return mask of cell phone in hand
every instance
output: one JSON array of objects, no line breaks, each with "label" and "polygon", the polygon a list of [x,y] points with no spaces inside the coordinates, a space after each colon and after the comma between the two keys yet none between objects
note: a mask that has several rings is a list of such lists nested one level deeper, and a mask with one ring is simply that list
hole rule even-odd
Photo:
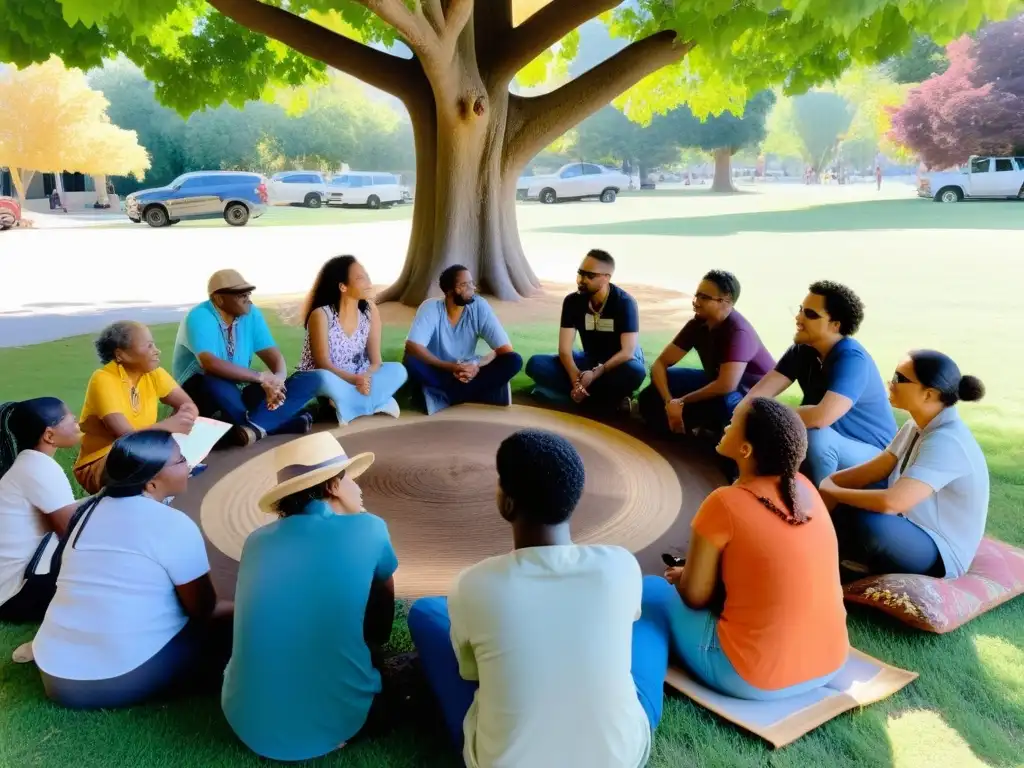
[{"label": "cell phone in hand", "polygon": [[668,553],[662,553],[662,559],[666,566],[671,567],[680,567],[684,566],[686,561],[685,558],[681,558]]}]

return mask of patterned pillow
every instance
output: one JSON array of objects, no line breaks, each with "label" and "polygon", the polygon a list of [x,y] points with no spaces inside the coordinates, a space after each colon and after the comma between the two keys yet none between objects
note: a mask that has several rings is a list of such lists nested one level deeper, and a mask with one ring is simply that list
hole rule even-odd
[{"label": "patterned pillow", "polygon": [[846,585],[843,594],[847,601],[876,608],[915,628],[940,634],[950,632],[979,615],[1024,592],[1024,550],[987,538],[982,541],[967,574],[956,579],[940,579],[917,575],[895,574],[871,576]]}]

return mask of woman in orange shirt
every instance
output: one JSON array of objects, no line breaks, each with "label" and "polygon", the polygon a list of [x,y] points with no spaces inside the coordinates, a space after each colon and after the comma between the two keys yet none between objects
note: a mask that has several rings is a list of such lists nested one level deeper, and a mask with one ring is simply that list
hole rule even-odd
[{"label": "woman in orange shirt", "polygon": [[[755,398],[737,410],[716,450],[736,462],[740,478],[731,486],[717,489],[705,500],[694,519],[686,566],[669,568],[663,580],[650,576],[642,612],[660,622],[670,637],[672,651],[701,682],[727,695],[743,699],[770,700],[795,695],[826,684],[846,662],[849,645],[839,572],[838,544],[829,513],[813,483],[797,472],[808,448],[805,428],[794,410],[770,398]],[[718,615],[709,608],[716,597],[724,590],[724,605]]]}]

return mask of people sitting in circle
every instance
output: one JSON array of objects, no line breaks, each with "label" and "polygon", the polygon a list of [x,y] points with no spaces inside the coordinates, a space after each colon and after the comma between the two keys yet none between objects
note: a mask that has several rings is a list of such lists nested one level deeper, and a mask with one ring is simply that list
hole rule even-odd
[{"label": "people sitting in circle", "polygon": [[[651,367],[651,384],[638,395],[638,411],[647,424],[658,432],[688,435],[704,433],[717,442],[743,396],[775,366],[775,361],[748,320],[734,308],[740,294],[740,281],[732,274],[718,269],[705,274],[694,295],[693,306],[694,316],[665,348]],[[696,349],[702,368],[675,367],[692,349]]]},{"label": "people sitting in circle", "polygon": [[821,485],[825,498],[840,505],[832,510],[842,557],[851,574],[905,573],[951,578],[967,573],[985,532],[991,479],[983,452],[955,406],[959,401],[979,401],[985,393],[980,379],[962,373],[951,357],[933,350],[912,351],[897,367],[889,387],[891,404],[911,415],[885,451],[869,461],[834,474]]},{"label": "people sitting in circle", "polygon": [[63,536],[77,506],[69,479],[54,457],[58,449],[75,447],[82,437],[77,421],[62,400],[51,397],[41,397],[24,401],[3,403],[0,407],[0,621],[17,623],[40,622],[53,596],[60,562],[58,539]]},{"label": "people sitting in circle", "polygon": [[[503,406],[511,405],[510,381],[521,370],[523,362],[490,305],[480,296],[475,295],[475,283],[469,270],[461,265],[451,265],[440,274],[439,283],[444,298],[426,299],[418,309],[405,342],[404,363],[410,378],[423,393],[427,414],[433,414],[455,404],[476,403]],[[482,356],[477,354],[478,341],[482,338],[492,350]]]},{"label": "people sitting in circle", "polygon": [[717,449],[738,464],[739,478],[733,485],[716,489],[701,505],[693,522],[685,566],[668,568],[658,590],[645,589],[644,617],[670,633],[673,653],[699,682],[727,696],[751,700],[773,700],[796,695],[827,684],[846,663],[849,645],[839,570],[836,534],[827,509],[816,488],[798,470],[806,451],[807,435],[799,416],[786,406],[768,398],[754,398],[739,405]]},{"label": "people sitting in circle", "polygon": [[329,432],[321,432],[285,444],[276,449],[277,484],[260,499],[261,509],[280,518],[248,535],[241,555],[235,597],[235,628],[232,656],[225,673],[222,697],[224,715],[239,739],[258,755],[282,762],[319,758],[372,729],[381,711],[382,678],[375,665],[375,655],[390,638],[395,606],[393,574],[399,566],[385,521],[363,509],[361,492],[355,481],[373,462],[373,453],[348,456]]},{"label": "people sitting in circle", "polygon": [[[116,438],[142,429],[153,428],[181,434],[189,434],[199,413],[196,405],[165,369],[160,366],[160,353],[148,328],[140,323],[120,321],[105,327],[94,343],[102,366],[90,376],[79,422],[84,435],[81,450],[73,470],[75,478],[87,493],[94,494],[100,490],[106,456]],[[175,410],[165,419],[158,421],[158,405],[161,401]]]},{"label": "people sitting in circle", "polygon": [[[200,415],[219,418],[233,425],[229,441],[244,446],[268,435],[309,433],[313,416],[306,408],[319,386],[319,378],[299,373],[288,378],[285,360],[272,335],[260,310],[252,304],[251,295],[255,288],[236,271],[228,269],[215,272],[208,281],[208,300],[191,309],[180,323],[173,353],[173,375],[197,405]],[[256,371],[251,366],[254,353],[266,366],[269,371]]]},{"label": "people sitting in circle", "polygon": [[179,683],[218,682],[230,647],[230,604],[218,607],[201,529],[186,515],[166,503],[186,490],[190,470],[173,436],[165,430],[136,431],[116,439],[107,457],[101,492],[83,505],[69,529],[55,595],[32,645],[47,697],[62,706],[78,709],[110,709],[130,706],[173,691]]},{"label": "people sitting in circle", "polygon": [[401,362],[382,362],[381,345],[382,322],[376,304],[372,302],[371,282],[365,268],[352,255],[331,258],[321,269],[302,309],[306,334],[297,370],[312,372],[319,376],[320,384],[317,394],[330,400],[333,404],[339,424],[344,425],[358,417],[381,412],[399,418],[400,410],[394,395],[405,382],[408,374]]},{"label": "people sitting in circle", "polygon": [[[595,410],[613,411],[620,408],[628,408],[631,398],[646,377],[644,358],[639,343],[639,314],[636,301],[629,293],[611,282],[615,267],[614,258],[605,251],[594,249],[587,254],[577,272],[577,292],[566,296],[562,306],[557,355],[537,354],[529,359],[525,372],[536,384],[534,394],[557,401],[569,397],[574,402]],[[582,342],[582,351],[574,350],[577,332]]]},{"label": "people sitting in circle", "polygon": [[872,459],[885,449],[895,435],[897,427],[879,369],[864,347],[853,337],[864,319],[864,307],[858,296],[849,287],[830,281],[820,281],[812,284],[801,306],[797,308],[795,343],[786,351],[774,369],[751,388],[746,398],[778,396],[796,381],[802,390],[802,400],[797,412],[808,430],[807,457],[803,471],[816,486],[835,471],[848,468]]},{"label": "people sitting in circle", "polygon": [[668,659],[668,636],[641,617],[642,577],[638,562],[628,550],[612,545],[575,545],[570,534],[570,518],[582,495],[585,477],[582,458],[567,440],[552,433],[527,428],[504,439],[497,452],[498,512],[511,526],[514,551],[488,559],[466,569],[454,581],[449,596],[419,599],[410,609],[407,622],[426,678],[436,698],[452,741],[461,749],[466,766],[643,766],[649,759],[653,733],[662,714],[664,681]]}]

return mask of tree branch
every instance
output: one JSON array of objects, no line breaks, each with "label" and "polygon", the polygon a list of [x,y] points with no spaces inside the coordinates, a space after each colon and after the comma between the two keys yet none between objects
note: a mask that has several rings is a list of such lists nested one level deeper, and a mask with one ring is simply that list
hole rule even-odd
[{"label": "tree branch", "polygon": [[402,0],[355,0],[372,12],[385,22],[395,28],[413,51],[420,55],[427,55],[435,49],[438,41],[438,37],[422,12],[414,12],[409,9]]},{"label": "tree branch", "polygon": [[513,97],[510,103],[508,146],[510,153],[531,156],[650,74],[667,65],[681,60],[696,44],[679,40],[674,32],[669,29],[634,42],[605,61],[551,92],[537,97]]},{"label": "tree branch", "polygon": [[618,6],[622,0],[553,0],[528,18],[507,37],[500,54],[494,59],[503,71],[511,71],[510,77],[543,52],[554,45],[570,32],[602,13]]},{"label": "tree branch", "polygon": [[403,99],[419,81],[417,61],[404,59],[371,48],[282,9],[262,3],[258,0],[206,0],[220,13],[247,28],[279,41],[301,53],[354,76],[372,86]]},{"label": "tree branch", "polygon": [[445,39],[453,43],[462,33],[474,12],[475,0],[448,0],[445,9]]}]

